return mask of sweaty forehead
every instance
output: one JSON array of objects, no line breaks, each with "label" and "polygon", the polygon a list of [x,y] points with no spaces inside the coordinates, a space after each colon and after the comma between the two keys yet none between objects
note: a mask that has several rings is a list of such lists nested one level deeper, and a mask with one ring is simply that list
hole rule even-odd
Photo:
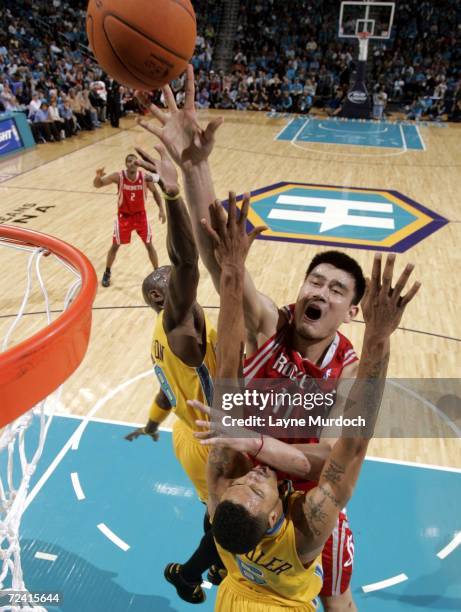
[{"label": "sweaty forehead", "polygon": [[321,263],[314,268],[309,274],[308,277],[318,276],[326,278],[328,282],[337,281],[349,288],[352,289],[354,288],[355,281],[353,276],[348,272],[344,270],[338,268],[328,263]]},{"label": "sweaty forehead", "polygon": [[233,482],[222,496],[222,500],[227,500],[243,506],[251,514],[257,514],[262,501],[262,499],[247,485],[238,480]]}]

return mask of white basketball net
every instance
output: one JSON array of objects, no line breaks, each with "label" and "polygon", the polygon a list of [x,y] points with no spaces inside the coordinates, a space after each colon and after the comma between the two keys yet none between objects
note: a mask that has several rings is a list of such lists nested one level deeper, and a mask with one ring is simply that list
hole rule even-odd
[{"label": "white basketball net", "polygon": [[[22,516],[28,505],[28,494],[30,482],[42,454],[47,435],[54,413],[59,403],[62,386],[56,391],[2,430],[0,434],[0,456],[3,461],[0,473],[0,590],[3,597],[0,606],[0,611],[20,611],[47,612],[43,607],[36,606],[32,607],[22,603],[20,607],[9,603],[5,605],[5,597],[10,593],[19,591],[26,592],[21,562],[21,552],[19,534]],[[43,256],[50,253],[44,248],[18,244],[0,237],[0,247],[6,247],[29,252],[26,285],[23,299],[16,317],[8,328],[1,345],[2,352],[9,348],[10,338],[22,320],[27,308],[34,284],[38,283],[39,289],[44,301],[47,324],[51,324],[52,316],[49,297],[42,276],[40,267]],[[67,309],[81,287],[81,276],[74,268],[56,255],[51,256],[72,273],[73,280],[64,299],[63,310]],[[26,453],[26,433],[34,421],[38,423],[39,431],[38,441],[34,452],[29,459]]]}]

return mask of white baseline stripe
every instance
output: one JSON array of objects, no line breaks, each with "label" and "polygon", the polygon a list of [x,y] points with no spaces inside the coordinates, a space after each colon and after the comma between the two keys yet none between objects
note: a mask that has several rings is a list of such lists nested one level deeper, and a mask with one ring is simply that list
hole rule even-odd
[{"label": "white baseline stripe", "polygon": [[126,552],[131,547],[120,538],[110,529],[103,523],[101,523],[96,526],[103,534],[117,546]]},{"label": "white baseline stripe", "polygon": [[363,592],[367,593],[370,592],[383,589],[400,583],[409,579],[405,573],[400,574],[382,581],[363,586],[362,588]]},{"label": "white baseline stripe", "polygon": [[84,494],[80,483],[78,474],[77,472],[73,472],[72,474],[71,472],[71,479],[74,490],[76,496],[79,501],[85,499],[85,494]]},{"label": "white baseline stripe", "polygon": [[55,470],[70,449],[76,450],[84,430],[93,416],[107,401],[113,397],[120,391],[135,382],[154,373],[153,367],[147,371],[140,374],[124,382],[116,387],[99,401],[96,404],[90,412],[83,419],[81,423],[62,448],[30,492],[26,500],[25,507],[25,511],[36,496]]},{"label": "white baseline stripe", "polygon": [[437,557],[441,559],[444,559],[456,549],[461,543],[461,532],[458,532],[451,541],[450,543],[437,553]]},{"label": "white baseline stripe", "polygon": [[435,470],[451,472],[456,473],[461,473],[461,469],[457,468],[441,466],[430,464],[419,463],[415,462],[399,460],[395,460],[386,458],[367,456],[365,460],[370,461],[379,462],[405,466],[419,468]]},{"label": "white baseline stripe", "polygon": [[34,556],[36,559],[45,560],[52,562],[57,561],[55,560],[59,557],[56,555],[43,552],[37,551]]}]

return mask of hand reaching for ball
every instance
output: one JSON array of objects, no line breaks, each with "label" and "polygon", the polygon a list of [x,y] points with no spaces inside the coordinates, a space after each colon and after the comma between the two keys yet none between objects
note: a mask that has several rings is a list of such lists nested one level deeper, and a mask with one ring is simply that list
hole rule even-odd
[{"label": "hand reaching for ball", "polygon": [[[198,122],[195,106],[195,89],[193,65],[187,65],[186,91],[184,108],[180,110],[176,104],[173,92],[169,86],[162,88],[169,112],[165,112],[152,103],[149,108],[151,113],[160,123],[161,127],[140,119],[139,124],[145,129],[159,138],[175,162],[179,165],[182,170],[186,171],[206,160],[212,151],[215,139],[215,133],[223,122],[223,118],[219,117],[209,122],[205,129],[202,129]],[[140,99],[141,103],[145,102],[141,95]]]}]

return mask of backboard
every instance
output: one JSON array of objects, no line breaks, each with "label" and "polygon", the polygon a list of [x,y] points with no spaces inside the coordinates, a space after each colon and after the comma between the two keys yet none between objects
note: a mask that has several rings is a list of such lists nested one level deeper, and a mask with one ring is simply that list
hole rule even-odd
[{"label": "backboard", "polygon": [[341,3],[338,37],[343,38],[358,38],[362,32],[368,33],[370,39],[386,40],[390,38],[392,26],[394,18],[395,2],[345,1]]}]

